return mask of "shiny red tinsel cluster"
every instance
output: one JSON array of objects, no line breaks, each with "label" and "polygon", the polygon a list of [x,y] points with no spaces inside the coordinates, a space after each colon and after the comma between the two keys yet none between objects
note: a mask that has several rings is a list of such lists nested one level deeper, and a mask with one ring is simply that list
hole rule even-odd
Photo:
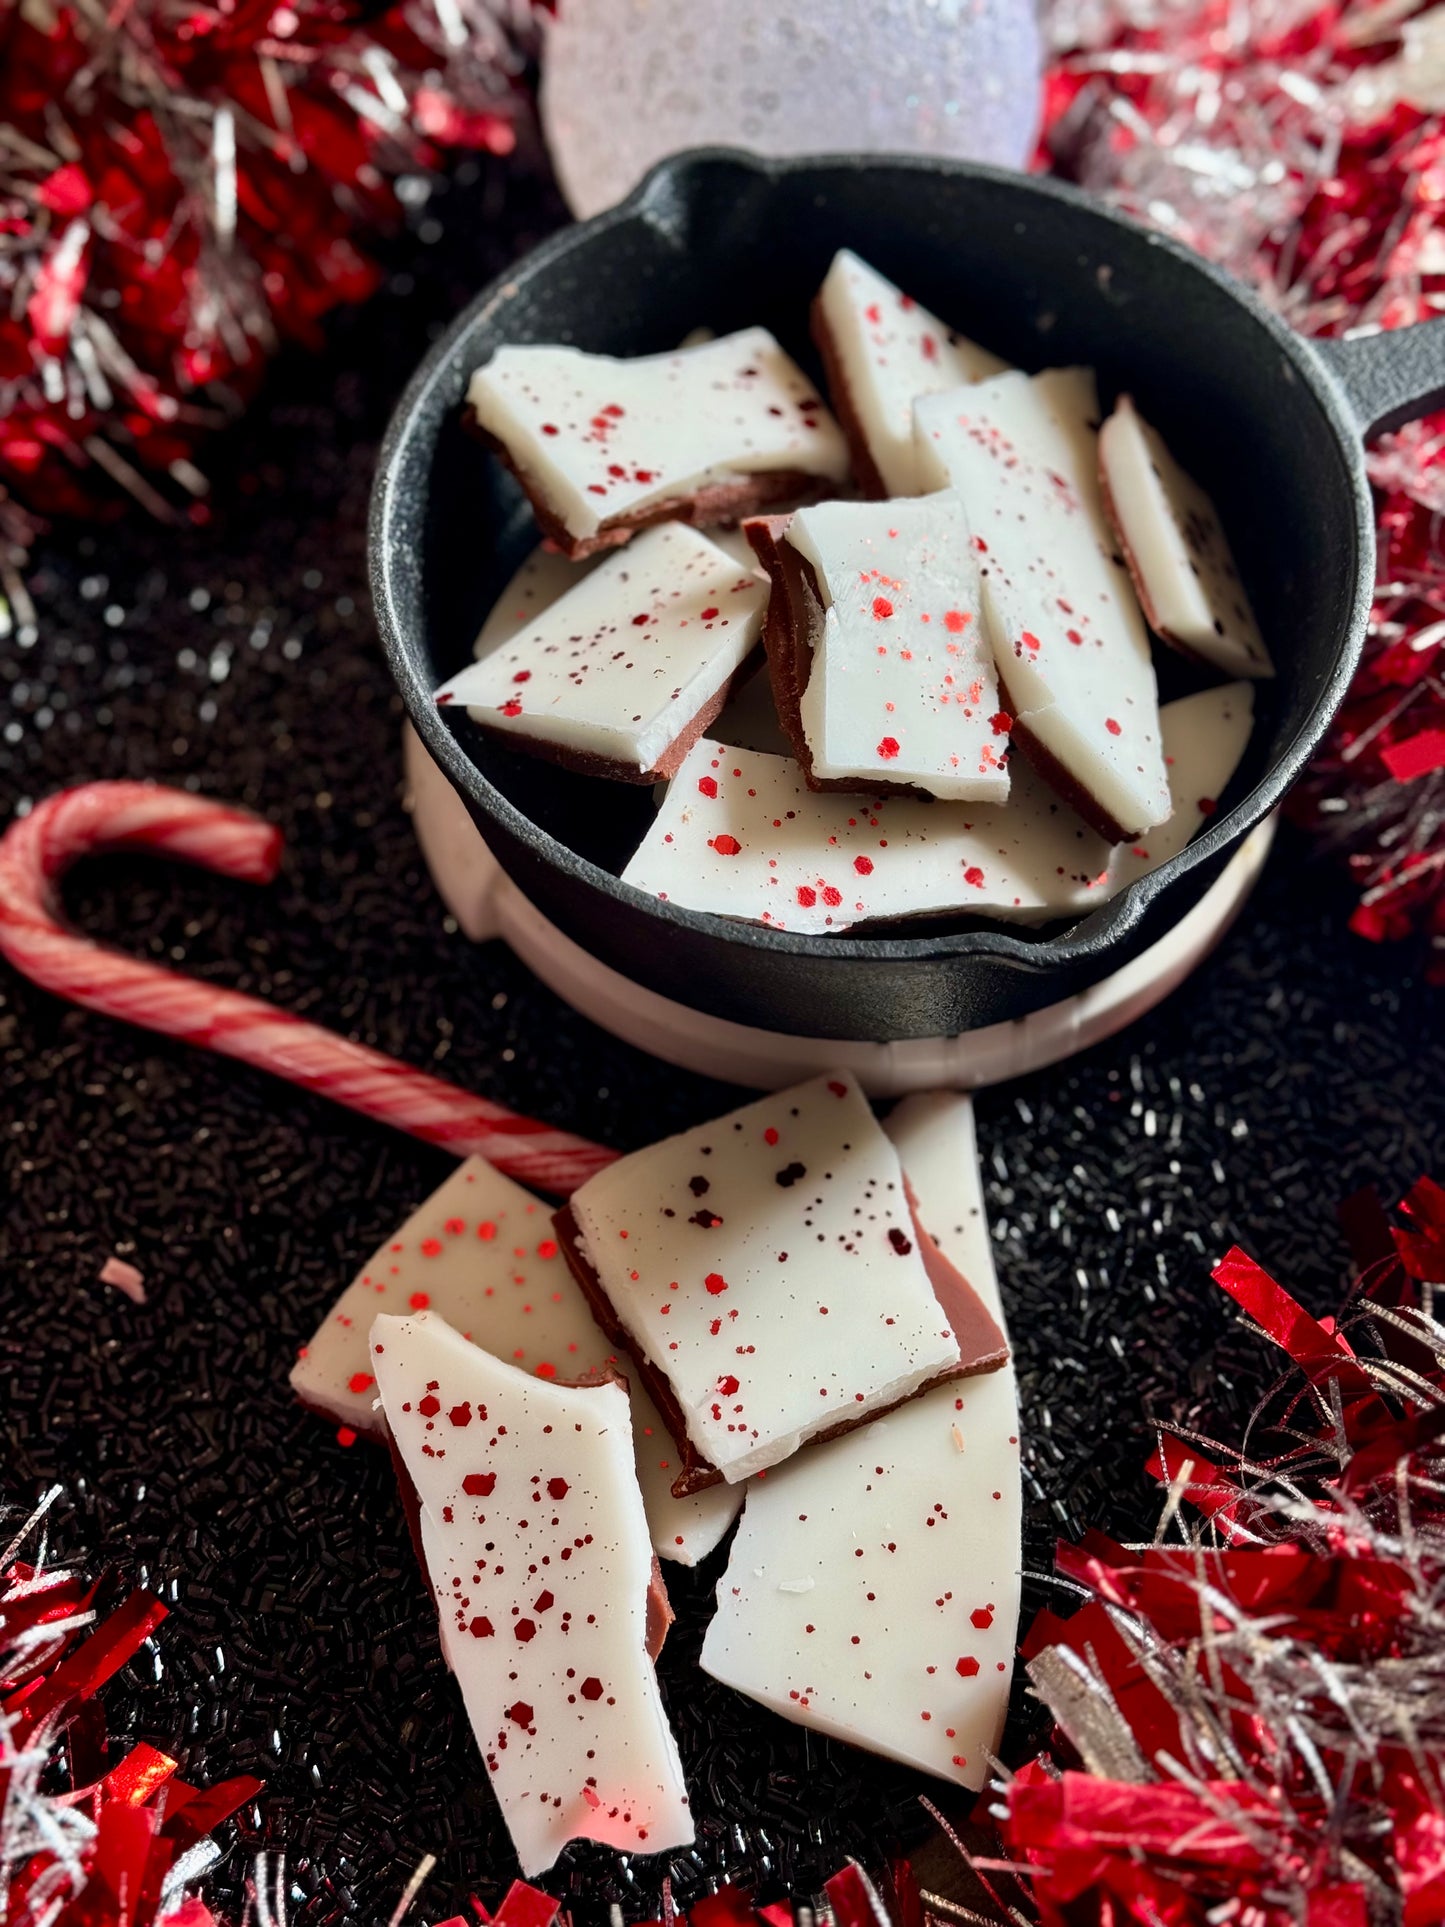
[{"label": "shiny red tinsel cluster", "polygon": [[[985,1878],[1016,1877],[1044,1926],[1257,1927],[1429,1927],[1445,1918],[1445,1327],[1433,1316],[1432,1295],[1445,1281],[1445,1189],[1423,1180],[1404,1202],[1408,1228],[1391,1232],[1381,1213],[1356,1201],[1349,1227],[1368,1264],[1340,1320],[1316,1320],[1243,1252],[1231,1252],[1214,1276],[1259,1330],[1287,1353],[1292,1367],[1238,1451],[1166,1434],[1151,1468],[1169,1490],[1165,1524],[1152,1547],[1127,1549],[1096,1533],[1058,1553],[1059,1582],[1084,1603],[1070,1618],[1041,1613],[1022,1647],[1032,1681],[1057,1721],[1053,1749],[1008,1781],[998,1813],[1008,1860],[980,1863]],[[1187,1504],[1205,1523],[1174,1531]]]},{"label": "shiny red tinsel cluster", "polygon": [[59,1565],[22,1563],[16,1556],[38,1524],[37,1516],[0,1556],[0,1918],[10,1927],[150,1927],[213,1927],[213,1915],[189,1889],[220,1853],[209,1836],[261,1789],[261,1781],[241,1776],[200,1791],[176,1777],[177,1761],[145,1743],[132,1746],[117,1761],[108,1748],[99,1690],[136,1654],[167,1614],[165,1606],[147,1592],[122,1590]]},{"label": "shiny red tinsel cluster", "polygon": [[[1044,162],[1192,245],[1256,285],[1292,324],[1311,334],[1404,325],[1445,309],[1445,12],[1413,0],[1248,0],[1050,0],[1050,26],[1055,52],[1046,93]],[[1362,893],[1352,927],[1373,939],[1427,932],[1433,977],[1445,982],[1445,558],[1435,521],[1445,506],[1445,416],[1438,415],[1383,440],[1370,461],[1380,498],[1381,574],[1364,666],[1295,810],[1325,847],[1344,858]]]},{"label": "shiny red tinsel cluster", "polygon": [[359,0],[134,0],[109,8],[51,0],[0,0],[0,585],[0,614],[23,623],[30,613],[15,565],[41,516],[95,512],[126,492],[160,517],[204,515],[205,478],[192,460],[199,438],[237,405],[279,339],[315,340],[321,316],[372,291],[379,272],[356,242],[398,212],[391,184],[401,172],[433,166],[445,146],[511,150],[518,38],[530,18],[530,0],[396,0],[377,9]]}]

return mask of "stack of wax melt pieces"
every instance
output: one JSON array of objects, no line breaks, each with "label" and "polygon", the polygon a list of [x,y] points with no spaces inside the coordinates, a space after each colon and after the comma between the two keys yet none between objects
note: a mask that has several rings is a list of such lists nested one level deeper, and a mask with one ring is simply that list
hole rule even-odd
[{"label": "stack of wax melt pieces", "polygon": [[[911,1100],[881,1127],[850,1076],[817,1078],[616,1161],[556,1212],[472,1158],[374,1255],[327,1315],[292,1376],[307,1406],[389,1440],[447,1660],[525,1873],[541,1872],[579,1836],[634,1853],[664,1852],[692,1840],[686,1784],[652,1665],[672,1618],[655,1554],[700,1559],[744,1512],[702,1661],[711,1673],[791,1717],[968,1785],[997,1738],[1010,1670],[1018,1583],[1018,1427],[999,1297],[988,1255],[966,1099]],[[910,1625],[900,1574],[926,1568],[931,1606]],[[811,1597],[831,1559],[835,1599]]]},{"label": "stack of wax melt pieces", "polygon": [[368,1348],[368,1334],[375,1317],[434,1311],[465,1336],[508,1364],[549,1382],[581,1382],[620,1373],[631,1386],[636,1467],[655,1550],[660,1557],[692,1566],[722,1539],[742,1503],[727,1487],[674,1499],[677,1454],[665,1425],[629,1359],[600,1332],[560,1250],[551,1222],[551,1208],[478,1157],[468,1158],[370,1258],[329,1311],[291,1371],[291,1384],[301,1403],[356,1433],[384,1436],[385,1428]]},{"label": "stack of wax melt pieces", "polygon": [[[844,248],[825,277],[810,316],[834,409],[767,331],[757,328],[632,361],[549,345],[504,347],[472,376],[466,415],[519,478],[550,547],[526,562],[484,626],[474,662],[436,693],[509,746],[598,777],[657,785],[661,815],[617,873],[641,891],[700,912],[820,935],[922,917],[1037,923],[1079,918],[1182,849],[1229,788],[1248,745],[1253,699],[1235,683],[1161,705],[1150,632],[1197,670],[1255,682],[1274,669],[1213,503],[1125,393],[1105,416],[1091,369],[1016,370]],[[761,568],[740,548],[739,522]]]}]

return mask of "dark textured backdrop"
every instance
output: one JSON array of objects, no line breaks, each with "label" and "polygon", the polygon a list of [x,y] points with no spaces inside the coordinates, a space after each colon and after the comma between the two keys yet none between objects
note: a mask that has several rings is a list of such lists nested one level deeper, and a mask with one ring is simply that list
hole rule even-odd
[{"label": "dark textured backdrop", "polygon": [[[511,1860],[443,1667],[384,1460],[293,1409],[284,1379],[292,1354],[359,1259],[444,1172],[445,1159],[246,1071],[61,1007],[0,970],[0,1137],[6,1203],[0,1313],[4,1499],[20,1504],[61,1480],[53,1541],[159,1588],[175,1616],[109,1697],[119,1729],[176,1751],[202,1780],[250,1769],[269,1782],[245,1843],[287,1852],[295,1922],[383,1921],[422,1853],[440,1856],[414,1917],[437,1922],[474,1891],[495,1900]],[[731,1104],[735,1095],[620,1047],[555,1002],[502,947],[474,949],[449,927],[418,860],[399,793],[398,713],[364,605],[364,513],[374,451],[389,408],[430,335],[489,276],[560,217],[548,190],[500,170],[470,168],[396,243],[388,292],[333,329],[325,358],[285,360],[242,425],[211,451],[218,512],[211,530],[176,534],[135,521],[93,534],[56,533],[33,573],[40,637],[0,653],[0,797],[5,811],[85,777],[152,776],[256,807],[285,828],[290,852],[281,881],[261,893],[145,862],[111,861],[76,873],[67,899],[86,928],[198,974],[254,991],[522,1108],[627,1147]],[[1242,923],[1194,982],[1124,1038],[978,1101],[990,1203],[1025,1398],[1032,1565],[1043,1566],[1053,1534],[1090,1524],[1147,1533],[1155,1502],[1141,1474],[1149,1410],[1198,1394],[1224,1419],[1267,1374],[1256,1348],[1234,1335],[1207,1274],[1210,1259],[1237,1238],[1323,1307],[1344,1276],[1331,1205],[1366,1181],[1393,1196],[1437,1158],[1445,1124],[1443,1009],[1403,950],[1374,950],[1345,934],[1346,895],[1286,837]],[[872,1858],[913,1814],[919,1783],[758,1712],[692,1670],[714,1574],[674,1583],[680,1615],[662,1670],[698,1795],[700,1847],[672,1868],[680,1899],[729,1870],[810,1889],[850,1851]],[[620,1896],[630,1919],[655,1912],[661,1869],[581,1848],[564,1866],[586,1905]],[[143,1267],[151,1302],[139,1309],[95,1279],[112,1250]],[[234,1902],[247,1860],[238,1847],[216,1891]],[[1025,1708],[1009,1734],[1015,1752],[1031,1737]]]}]

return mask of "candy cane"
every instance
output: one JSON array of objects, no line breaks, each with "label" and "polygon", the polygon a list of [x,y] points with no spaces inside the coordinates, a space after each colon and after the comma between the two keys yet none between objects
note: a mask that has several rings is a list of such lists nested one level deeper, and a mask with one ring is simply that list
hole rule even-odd
[{"label": "candy cane", "polygon": [[238,1059],[459,1155],[479,1154],[520,1182],[564,1196],[616,1156],[605,1148],[510,1110],[242,993],[206,984],[102,946],[61,924],[56,883],[78,857],[104,850],[144,848],[246,882],[268,883],[276,873],[282,845],[280,832],[248,812],[156,784],[117,781],[93,783],[50,797],[0,836],[0,951],[19,972],[55,995],[95,1011]]}]

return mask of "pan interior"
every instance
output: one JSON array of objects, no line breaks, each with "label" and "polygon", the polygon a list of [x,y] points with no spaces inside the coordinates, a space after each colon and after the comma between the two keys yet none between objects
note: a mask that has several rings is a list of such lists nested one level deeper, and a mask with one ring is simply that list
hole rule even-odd
[{"label": "pan interior", "polygon": [[[643,206],[598,229],[583,229],[528,266],[456,336],[408,441],[397,484],[415,490],[422,675],[434,686],[468,661],[482,619],[537,537],[530,513],[510,477],[460,426],[460,400],[469,373],[503,342],[562,342],[621,356],[668,350],[699,325],[723,332],[762,322],[821,380],[807,328],[808,306],[838,246],[850,246],[945,320],[1027,370],[1085,362],[1099,371],[1105,404],[1126,389],[1216,500],[1279,672],[1260,688],[1255,736],[1223,805],[1243,801],[1305,734],[1348,637],[1358,559],[1351,459],[1299,360],[1249,306],[1173,250],[1104,213],[1009,179],[891,163],[819,165],[771,178],[744,165],[719,162],[656,178]],[[653,809],[647,789],[576,775],[491,742],[462,715],[446,719],[476,767],[519,812],[569,850],[615,875],[640,840]],[[1219,679],[1159,650],[1161,692],[1166,699]],[[978,927],[937,920],[928,932]]]}]

